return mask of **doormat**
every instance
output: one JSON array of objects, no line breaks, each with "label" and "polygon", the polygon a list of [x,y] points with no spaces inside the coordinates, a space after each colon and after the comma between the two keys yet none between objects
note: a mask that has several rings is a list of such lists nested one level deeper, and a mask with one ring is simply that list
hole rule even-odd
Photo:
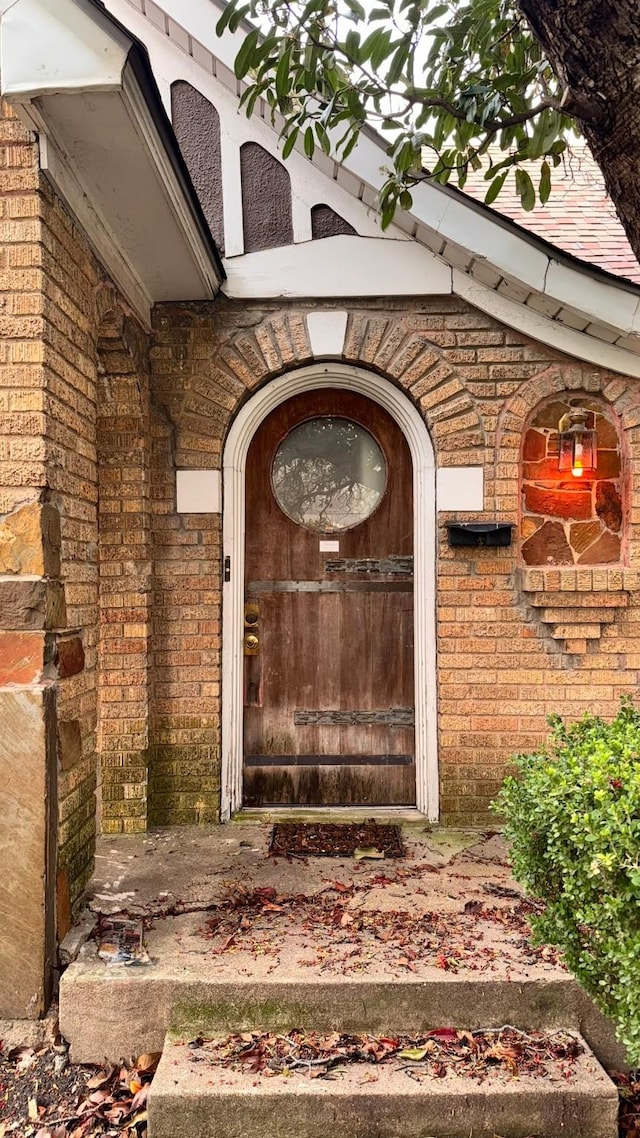
[{"label": "doormat", "polygon": [[273,828],[268,854],[273,857],[353,857],[357,859],[380,858],[399,858],[405,856],[400,825],[380,824],[372,819],[361,823],[276,823]]}]

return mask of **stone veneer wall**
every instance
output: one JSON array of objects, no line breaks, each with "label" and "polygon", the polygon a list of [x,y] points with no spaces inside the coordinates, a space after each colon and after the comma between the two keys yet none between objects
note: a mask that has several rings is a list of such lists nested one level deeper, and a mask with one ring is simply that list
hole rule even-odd
[{"label": "stone veneer wall", "polygon": [[[612,410],[593,398],[574,396],[562,400],[557,397],[544,401],[534,412],[523,438],[522,457],[522,512],[520,532],[523,558],[527,565],[592,565],[619,564],[623,557],[624,519],[622,456],[617,426],[613,419]],[[597,463],[595,471],[576,478],[569,472],[558,472],[559,435],[558,424],[573,404],[589,411],[586,427],[597,432]]]},{"label": "stone veneer wall", "polygon": [[0,364],[0,779],[3,788],[0,823],[0,1016],[38,1016],[48,1005],[56,940],[65,934],[92,869],[96,827],[98,590],[99,584],[96,402],[104,285],[100,269],[81,233],[38,169],[36,144],[5,104],[0,113],[0,277],[2,284]]},{"label": "stone veneer wall", "polygon": [[[546,716],[553,711],[576,717],[588,708],[611,716],[622,693],[636,689],[640,664],[638,511],[629,511],[626,566],[525,569],[516,539],[509,549],[450,550],[446,538],[447,513],[438,516],[438,712],[443,822],[486,822],[488,804],[500,784],[508,757],[516,750],[535,747],[546,734]],[[156,700],[151,745],[151,816],[161,821],[193,821],[216,816],[220,705],[220,517],[175,514],[173,468],[220,468],[224,437],[234,412],[255,388],[286,370],[311,361],[304,314],[318,306],[236,303],[219,298],[215,305],[163,305],[157,309],[152,351],[152,395],[164,415],[154,424],[152,496],[156,575],[160,584],[154,626]],[[349,314],[344,359],[385,375],[403,387],[425,417],[440,465],[485,466],[485,511],[466,518],[520,522],[520,459],[523,435],[537,405],[553,396],[583,394],[596,399],[618,419],[632,470],[628,490],[637,485],[640,456],[640,384],[567,359],[454,299],[348,303]]]}]

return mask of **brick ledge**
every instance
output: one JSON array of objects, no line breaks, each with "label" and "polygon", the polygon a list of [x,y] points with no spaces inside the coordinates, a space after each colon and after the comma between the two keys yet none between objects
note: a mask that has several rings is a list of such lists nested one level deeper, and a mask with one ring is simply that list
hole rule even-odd
[{"label": "brick ledge", "polygon": [[607,625],[614,623],[618,612],[628,606],[630,593],[640,589],[640,570],[617,565],[604,567],[528,567],[518,569],[519,584],[542,625],[549,629],[552,639],[562,642],[565,653],[576,655],[586,654],[589,643],[598,641]]}]

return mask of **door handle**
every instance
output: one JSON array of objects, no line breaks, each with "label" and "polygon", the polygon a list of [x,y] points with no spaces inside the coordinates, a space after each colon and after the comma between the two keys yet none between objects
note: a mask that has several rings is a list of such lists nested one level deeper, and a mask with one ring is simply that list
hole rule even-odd
[{"label": "door handle", "polygon": [[257,604],[253,603],[246,603],[244,611],[244,652],[245,656],[254,656],[258,654],[260,642],[258,631],[259,619],[259,609]]}]

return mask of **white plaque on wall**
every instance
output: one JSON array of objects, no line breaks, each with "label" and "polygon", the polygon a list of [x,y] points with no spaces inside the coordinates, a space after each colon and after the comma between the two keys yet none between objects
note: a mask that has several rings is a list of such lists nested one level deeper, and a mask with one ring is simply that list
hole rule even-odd
[{"label": "white plaque on wall", "polygon": [[222,508],[221,495],[221,472],[217,470],[177,470],[176,475],[176,496],[178,513],[220,513]]},{"label": "white plaque on wall", "polygon": [[462,511],[469,512],[482,511],[484,507],[483,467],[479,466],[470,467],[442,467],[437,470],[436,497],[438,511]]}]

